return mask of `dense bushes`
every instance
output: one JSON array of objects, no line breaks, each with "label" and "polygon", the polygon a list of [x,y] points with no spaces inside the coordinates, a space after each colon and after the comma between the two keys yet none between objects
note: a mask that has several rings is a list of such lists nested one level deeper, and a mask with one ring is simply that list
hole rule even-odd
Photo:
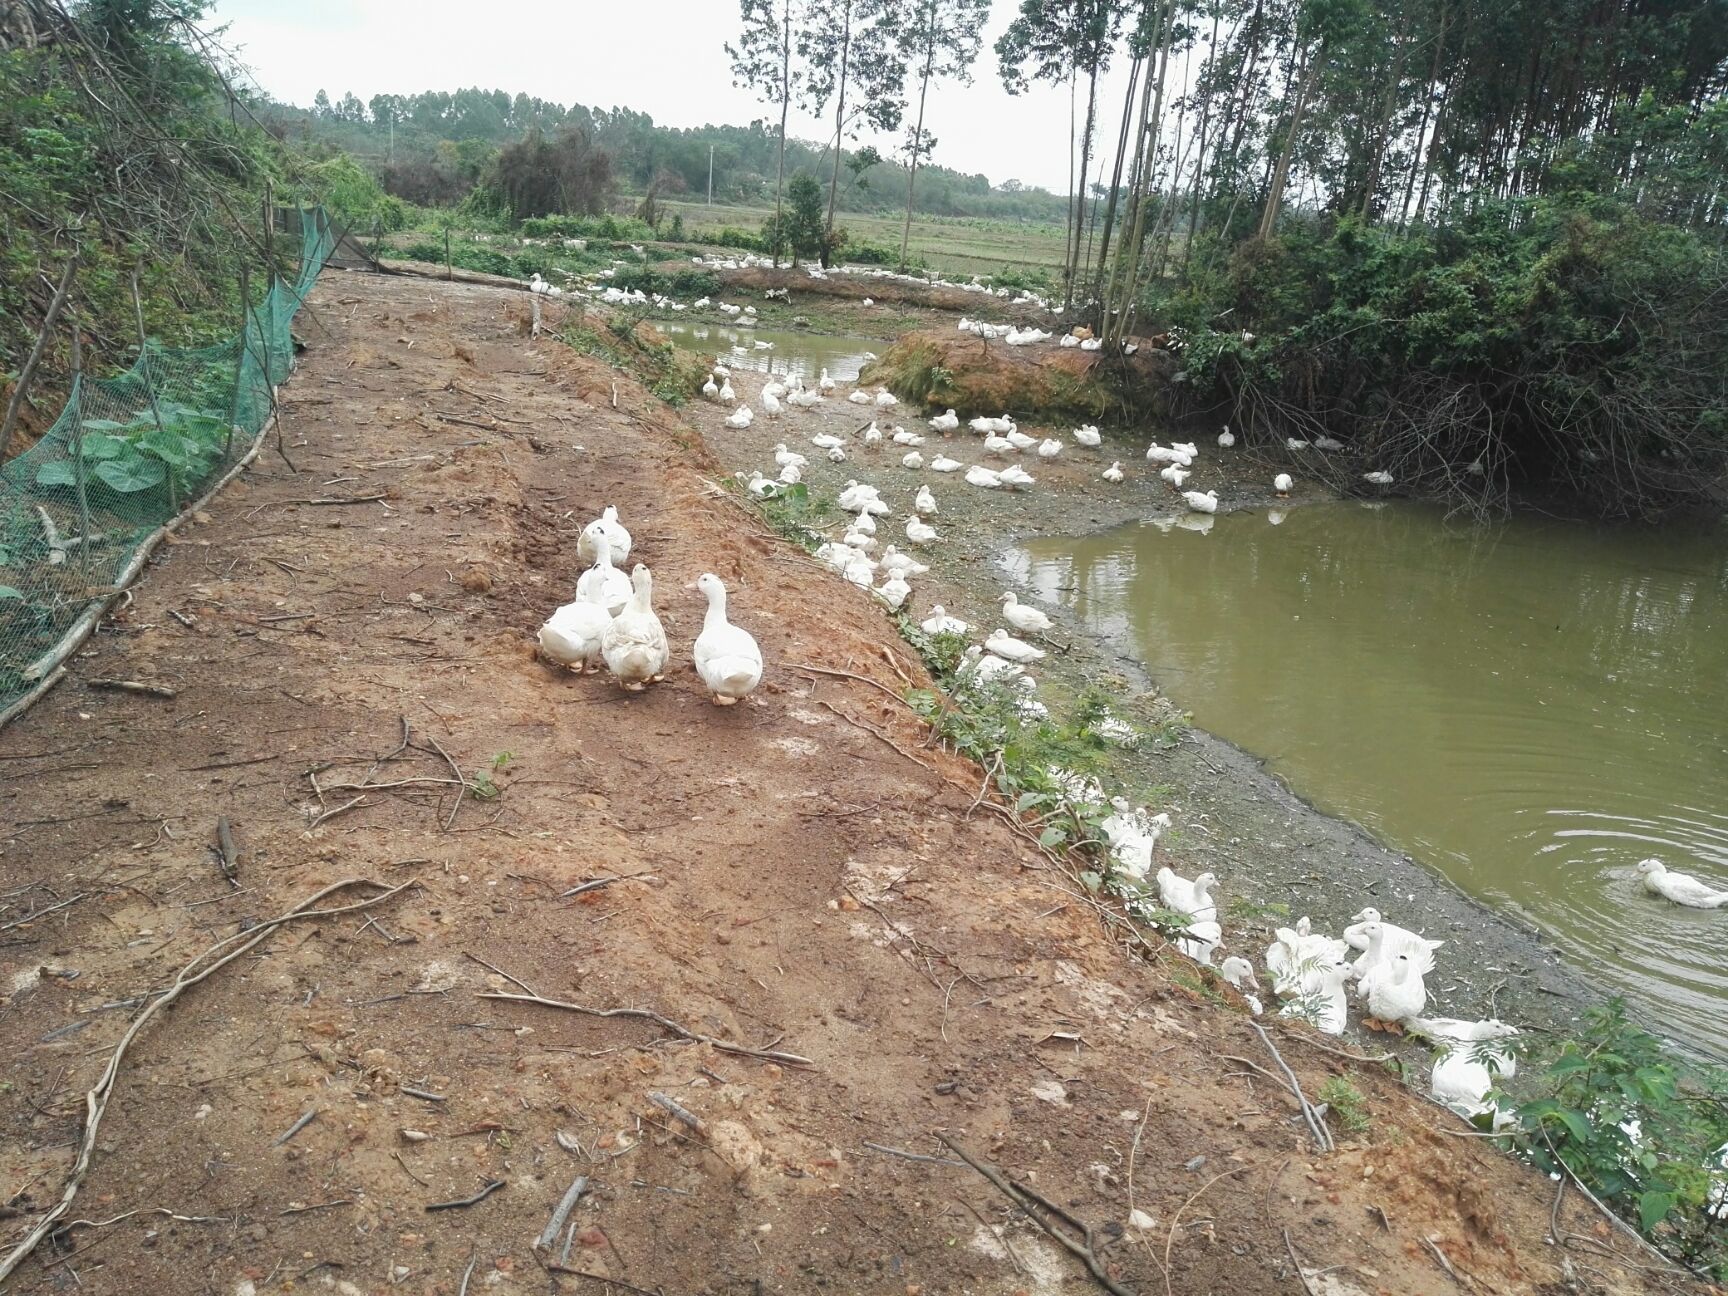
[{"label": "dense bushes", "polygon": [[1643,515],[1720,497],[1728,455],[1728,257],[1708,236],[1644,219],[1610,199],[1575,195],[1481,204],[1442,227],[1399,233],[1350,220],[1319,220],[1267,242],[1250,241],[1227,257],[1196,247],[1187,286],[1151,304],[1153,311],[1190,331],[1184,360],[1190,404],[1224,408],[1253,435],[1275,442],[1330,433],[1357,452],[1350,468],[1385,468],[1408,486],[1486,503],[1512,487],[1557,488],[1586,498],[1603,515]]}]

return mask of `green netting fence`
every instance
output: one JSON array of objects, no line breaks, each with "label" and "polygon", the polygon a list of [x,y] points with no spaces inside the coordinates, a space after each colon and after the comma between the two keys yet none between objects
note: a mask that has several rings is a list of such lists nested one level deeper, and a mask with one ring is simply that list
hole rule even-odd
[{"label": "green netting fence", "polygon": [[37,445],[0,467],[0,718],[55,670],[68,638],[131,577],[148,540],[250,452],[273,409],[273,389],[286,378],[292,365],[291,324],[335,246],[330,223],[322,208],[301,210],[299,268],[293,282],[274,277],[260,305],[249,306],[243,330],[226,343],[198,349],[166,348],[147,341],[132,369],[116,378],[77,378],[63,411]]}]

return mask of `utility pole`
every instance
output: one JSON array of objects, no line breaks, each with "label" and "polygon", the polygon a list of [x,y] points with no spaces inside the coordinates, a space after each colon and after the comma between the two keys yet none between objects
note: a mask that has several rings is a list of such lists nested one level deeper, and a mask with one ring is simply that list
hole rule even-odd
[{"label": "utility pole", "polygon": [[713,176],[714,156],[715,147],[711,142],[710,149],[710,156],[708,174],[707,199],[707,205],[712,205]]}]

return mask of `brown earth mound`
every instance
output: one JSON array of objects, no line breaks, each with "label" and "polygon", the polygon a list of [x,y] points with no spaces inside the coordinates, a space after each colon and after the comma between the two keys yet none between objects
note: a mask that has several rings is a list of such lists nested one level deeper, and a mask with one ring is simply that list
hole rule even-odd
[{"label": "brown earth mound", "polygon": [[1019,347],[957,331],[933,331],[905,334],[861,375],[861,381],[885,385],[902,399],[933,409],[953,408],[964,416],[1009,414],[1020,419],[1116,419],[1162,415],[1167,410],[1169,381],[1177,366],[1174,356],[1144,344],[1131,356],[1109,361],[1102,352],[1060,347],[1054,341]]}]

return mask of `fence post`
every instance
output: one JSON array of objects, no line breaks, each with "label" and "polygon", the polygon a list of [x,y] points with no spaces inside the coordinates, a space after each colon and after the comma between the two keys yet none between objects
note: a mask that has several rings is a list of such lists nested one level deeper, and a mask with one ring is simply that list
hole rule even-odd
[{"label": "fence post", "polygon": [[238,414],[241,380],[244,373],[244,362],[247,355],[251,314],[248,267],[243,260],[240,267],[239,294],[242,311],[239,344],[237,355],[234,384],[225,432],[223,456],[227,458],[230,453],[233,431]]},{"label": "fence post", "polygon": [[447,275],[447,281],[453,279],[453,268],[451,260],[451,255],[450,232],[447,224],[444,230],[444,237],[446,257]]},{"label": "fence post", "polygon": [[74,414],[72,447],[76,488],[79,507],[80,567],[85,597],[89,596],[91,580],[90,553],[92,543],[86,484],[86,472],[82,452],[84,433],[84,422],[82,414],[82,362],[81,339],[76,314],[68,316],[71,329],[71,374],[68,403]]},{"label": "fence post", "polygon": [[[135,267],[130,278],[136,326],[140,351],[140,367],[148,396],[153,418],[159,433],[165,432],[160,412],[154,379],[148,357],[148,343],[142,312],[139,273]],[[171,515],[178,513],[178,493],[173,464],[165,462]]]},{"label": "fence post", "polygon": [[4,460],[9,450],[11,435],[35,372],[43,356],[56,319],[68,297],[80,254],[75,250],[66,266],[59,284],[45,316],[41,331],[23,367],[20,371],[3,419],[0,423],[0,461]]}]

